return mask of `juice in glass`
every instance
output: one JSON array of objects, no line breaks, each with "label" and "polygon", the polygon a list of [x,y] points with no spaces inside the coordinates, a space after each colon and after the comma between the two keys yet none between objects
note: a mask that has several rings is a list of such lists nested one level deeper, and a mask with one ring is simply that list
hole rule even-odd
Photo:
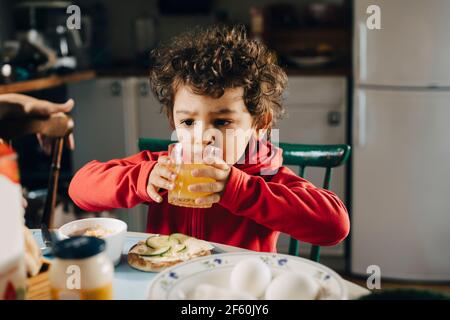
[{"label": "juice in glass", "polygon": [[177,177],[174,183],[175,184],[174,189],[168,191],[168,202],[173,205],[186,207],[199,208],[208,208],[212,206],[212,204],[195,204],[195,199],[206,196],[212,193],[204,192],[192,192],[188,190],[188,186],[192,184],[203,183],[208,183],[215,182],[215,179],[206,177],[193,177],[190,171],[206,167],[208,165],[201,163],[193,163],[195,158],[186,156],[186,151],[184,151],[180,143],[176,143],[169,146],[169,155],[172,161],[173,165],[172,169],[177,173]]}]

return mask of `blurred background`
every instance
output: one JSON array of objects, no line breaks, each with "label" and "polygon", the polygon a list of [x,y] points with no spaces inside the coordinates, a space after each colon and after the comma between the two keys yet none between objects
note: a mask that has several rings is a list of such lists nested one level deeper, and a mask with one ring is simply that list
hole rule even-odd
[{"label": "blurred background", "polygon": [[[443,190],[450,190],[447,180],[437,178],[448,174],[450,130],[438,119],[448,119],[450,96],[446,91],[450,85],[450,42],[445,31],[450,20],[450,2],[443,0],[424,1],[414,0],[387,1],[345,0],[223,0],[33,1],[0,0],[0,93],[19,92],[57,102],[73,98],[76,104],[71,114],[75,122],[75,151],[64,148],[55,227],[74,219],[91,215],[116,216],[126,221],[131,231],[146,231],[146,209],[144,205],[132,209],[98,213],[81,212],[67,197],[67,187],[75,171],[92,159],[103,161],[138,153],[138,137],[170,139],[170,130],[157,102],[149,91],[148,76],[148,53],[160,43],[196,26],[206,26],[217,23],[246,25],[250,36],[263,42],[277,53],[280,64],[288,74],[289,86],[284,97],[288,115],[278,123],[281,142],[312,144],[349,144],[354,148],[350,162],[334,171],[330,189],[346,202],[352,218],[352,235],[341,245],[322,249],[322,261],[340,272],[355,277],[366,276],[366,267],[375,262],[384,266],[386,278],[404,281],[430,281],[439,285],[449,281],[450,259],[449,252],[450,204]],[[40,149],[35,137],[26,137],[13,142],[19,155],[21,180],[28,193],[27,224],[32,228],[43,207],[51,160]],[[367,8],[373,2],[382,6],[382,30],[366,30]],[[81,9],[80,30],[66,28],[67,8],[74,3]],[[323,172],[312,168],[305,176],[315,184],[322,185]],[[280,252],[288,252],[288,237],[282,234],[278,246]],[[438,151],[427,147],[432,141],[446,146]],[[420,181],[423,187],[411,190],[406,188]],[[301,253],[307,255],[310,247],[302,243]],[[433,194],[427,189],[432,182],[435,186]]]}]

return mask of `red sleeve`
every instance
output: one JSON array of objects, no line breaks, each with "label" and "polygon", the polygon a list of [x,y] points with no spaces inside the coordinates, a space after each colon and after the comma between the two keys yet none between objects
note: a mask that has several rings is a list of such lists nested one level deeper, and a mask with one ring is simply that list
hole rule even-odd
[{"label": "red sleeve", "polygon": [[99,211],[108,210],[116,208],[130,208],[142,202],[151,202],[152,200],[148,195],[146,190],[148,178],[151,171],[156,163],[161,152],[152,153],[148,151],[144,151],[127,158],[112,160],[107,162],[91,161],[84,166],[76,173],[71,182],[69,188],[69,195],[76,205],[87,211]]},{"label": "red sleeve", "polygon": [[342,241],[348,235],[350,226],[348,214],[344,205],[334,193],[316,187],[308,181],[297,176],[290,169],[283,167],[268,181],[259,176],[252,176],[232,166],[228,182],[219,204],[234,214],[252,219],[256,222],[271,229],[286,233],[298,240],[317,245],[334,245]]}]

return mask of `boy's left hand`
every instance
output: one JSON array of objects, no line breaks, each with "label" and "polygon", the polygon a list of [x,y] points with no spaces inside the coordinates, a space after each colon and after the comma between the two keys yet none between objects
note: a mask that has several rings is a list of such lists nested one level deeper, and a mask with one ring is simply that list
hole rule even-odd
[{"label": "boy's left hand", "polygon": [[197,198],[195,202],[202,205],[211,204],[219,202],[223,191],[224,190],[230,174],[231,168],[225,161],[218,157],[209,157],[204,159],[204,163],[209,166],[206,168],[196,169],[192,170],[191,174],[195,177],[208,177],[212,178],[216,180],[216,182],[208,183],[204,183],[192,184],[188,186],[188,190],[192,192],[202,192],[213,193],[208,196]]}]

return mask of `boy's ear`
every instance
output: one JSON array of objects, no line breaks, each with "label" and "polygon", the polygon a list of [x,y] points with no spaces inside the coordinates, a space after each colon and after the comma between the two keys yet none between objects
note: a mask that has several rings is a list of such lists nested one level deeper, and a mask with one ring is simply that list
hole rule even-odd
[{"label": "boy's ear", "polygon": [[269,112],[267,112],[261,123],[258,128],[259,130],[261,129],[266,130],[270,128],[271,128],[273,117],[273,115],[271,111]]},{"label": "boy's ear", "polygon": [[273,114],[271,110],[270,112],[267,113],[264,120],[264,129],[269,129],[272,125],[273,118]]},{"label": "boy's ear", "polygon": [[266,130],[270,129],[272,125],[273,115],[271,111],[269,112],[268,112],[262,120],[261,123],[256,123],[254,127],[255,131],[255,136],[257,139],[261,138],[260,134],[260,130],[263,130],[262,135],[264,135],[265,130]]}]

